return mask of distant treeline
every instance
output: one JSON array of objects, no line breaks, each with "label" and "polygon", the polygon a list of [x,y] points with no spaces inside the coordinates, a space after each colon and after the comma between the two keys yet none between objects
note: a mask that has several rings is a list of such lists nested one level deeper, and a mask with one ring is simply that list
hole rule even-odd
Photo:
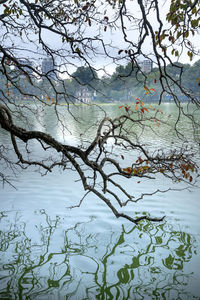
[{"label": "distant treeline", "polygon": [[[10,74],[13,79],[14,77],[14,84],[11,84],[3,74],[3,72],[0,73],[0,82],[1,86],[0,93],[4,98],[17,100],[22,98],[22,94],[24,94],[24,99],[29,99],[34,95],[41,98],[46,101],[59,101],[68,100],[72,102],[76,101],[76,93],[83,86],[87,86],[88,91],[91,93],[93,99],[98,102],[116,102],[114,101],[126,102],[135,101],[136,98],[142,98],[143,101],[150,102],[157,101],[160,96],[161,89],[159,77],[160,75],[158,68],[153,68],[149,74],[144,74],[135,66],[130,63],[125,66],[118,66],[115,71],[111,76],[104,76],[100,78],[95,70],[88,67],[78,67],[76,71],[73,73],[71,78],[61,81],[57,78],[56,90],[45,76],[39,80],[34,77],[34,74],[30,74],[16,73],[19,71],[10,69]],[[182,71],[181,82],[181,86],[196,97],[199,97],[200,93],[200,59],[192,65],[177,63],[173,66],[167,66],[166,70],[174,80],[180,80],[180,74]],[[171,87],[174,93],[178,96],[181,101],[187,101],[187,99],[181,92],[172,82]],[[163,101],[171,101],[172,97],[166,92],[163,97]],[[56,80],[54,77],[50,80]]]},{"label": "distant treeline", "polygon": [[[95,99],[100,102],[110,102],[117,101],[126,102],[135,101],[136,98],[139,97],[148,102],[158,101],[160,96],[161,88],[159,79],[160,73],[158,68],[153,68],[150,74],[141,73],[138,68],[130,63],[125,66],[118,66],[112,76],[104,76],[100,80],[96,71],[87,67],[83,67],[77,68],[76,72],[72,74],[74,79],[70,80],[65,80],[65,84],[68,90],[73,94],[74,94],[76,90],[80,88],[80,84],[86,85],[93,94],[94,89],[97,91]],[[198,98],[200,94],[200,59],[192,65],[177,63],[173,66],[167,66],[166,70],[172,78],[178,81],[181,74],[181,86]],[[187,101],[187,99],[176,86],[171,83],[172,91],[178,96],[181,101]],[[171,102],[172,97],[166,92],[163,97],[163,101]]]}]

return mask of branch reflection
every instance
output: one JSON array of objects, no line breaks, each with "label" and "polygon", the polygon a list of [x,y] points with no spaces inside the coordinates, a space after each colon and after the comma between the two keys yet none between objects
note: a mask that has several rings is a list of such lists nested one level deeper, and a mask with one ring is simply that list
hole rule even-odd
[{"label": "branch reflection", "polygon": [[199,299],[195,290],[190,287],[194,276],[188,266],[196,255],[197,249],[195,237],[185,232],[175,230],[167,224],[153,224],[146,222],[128,229],[124,225],[119,232],[112,232],[108,231],[92,234],[90,229],[93,225],[94,219],[86,223],[79,223],[66,229],[67,221],[58,217],[52,218],[43,210],[35,212],[35,220],[28,222],[23,221],[19,213],[3,212],[0,215],[0,299],[57,299],[148,299],[195,299]]}]

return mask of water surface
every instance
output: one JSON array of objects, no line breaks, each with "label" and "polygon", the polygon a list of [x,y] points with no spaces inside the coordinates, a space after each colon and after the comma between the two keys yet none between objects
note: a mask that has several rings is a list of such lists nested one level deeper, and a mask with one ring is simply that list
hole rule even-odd
[{"label": "water surface", "polygon": [[[132,216],[148,213],[153,216],[160,216],[167,215],[163,223],[153,223],[145,221],[136,226],[123,219],[116,219],[107,206],[97,197],[90,195],[85,199],[80,208],[69,209],[71,205],[77,204],[83,195],[83,189],[76,174],[68,170],[62,172],[56,169],[54,173],[43,176],[31,169],[20,173],[14,182],[16,190],[9,186],[1,187],[0,198],[0,299],[131,299],[200,299],[200,259],[199,255],[200,247],[200,224],[199,220],[200,212],[199,189],[194,189],[158,194],[143,200],[137,204],[126,207],[125,211]],[[58,126],[51,107],[42,117],[39,125],[35,123],[35,130],[44,129],[60,140],[74,144],[78,144],[79,125],[63,112],[63,118],[66,122],[70,131]],[[88,121],[84,128],[90,136],[94,136],[94,128],[89,126],[105,114],[95,108],[83,107],[77,110],[77,116]],[[154,146],[180,144],[172,133],[163,128],[159,129],[158,139],[153,141]],[[168,183],[166,179],[160,178],[155,183],[146,181],[137,184],[129,183],[135,193],[151,191],[156,183],[163,189]],[[9,148],[9,136],[1,130],[0,137]],[[118,107],[107,106],[106,110],[112,115],[118,114]],[[173,116],[174,107],[167,105],[164,109]],[[190,124],[179,124],[187,133]],[[148,135],[148,142],[152,146],[152,137]],[[37,154],[39,147],[33,143]]]}]

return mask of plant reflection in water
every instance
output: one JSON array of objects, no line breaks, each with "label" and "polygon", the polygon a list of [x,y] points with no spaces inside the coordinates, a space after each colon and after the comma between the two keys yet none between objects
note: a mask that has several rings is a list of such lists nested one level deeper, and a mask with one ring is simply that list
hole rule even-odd
[{"label": "plant reflection in water", "polygon": [[67,222],[58,217],[52,218],[43,210],[35,212],[36,223],[30,224],[22,221],[19,212],[14,214],[15,221],[10,216],[11,212],[2,212],[0,216],[1,225],[0,238],[0,299],[200,299],[190,285],[194,275],[187,266],[196,255],[197,250],[195,237],[183,232],[175,230],[165,223],[155,224],[145,222],[133,227],[129,224],[127,228],[122,225],[121,232],[103,232],[91,234],[89,230],[95,220],[93,219],[85,223],[79,223],[65,230]]}]

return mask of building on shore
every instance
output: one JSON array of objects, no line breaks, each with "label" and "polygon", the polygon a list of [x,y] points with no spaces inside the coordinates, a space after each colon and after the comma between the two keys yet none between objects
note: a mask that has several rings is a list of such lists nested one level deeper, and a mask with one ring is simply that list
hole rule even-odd
[{"label": "building on shore", "polygon": [[49,56],[45,58],[42,61],[42,71],[43,75],[47,75],[51,77],[52,79],[56,79],[55,69],[54,66],[54,62],[52,58],[53,57],[49,57]]},{"label": "building on shore", "polygon": [[77,104],[78,103],[91,103],[94,98],[95,100],[96,94],[95,92],[95,94],[90,91],[87,86],[82,86],[77,92],[75,96]]},{"label": "building on shore", "polygon": [[153,63],[151,60],[147,59],[144,60],[139,62],[138,63],[139,67],[140,66],[142,72],[147,74],[151,72],[152,71]]}]

